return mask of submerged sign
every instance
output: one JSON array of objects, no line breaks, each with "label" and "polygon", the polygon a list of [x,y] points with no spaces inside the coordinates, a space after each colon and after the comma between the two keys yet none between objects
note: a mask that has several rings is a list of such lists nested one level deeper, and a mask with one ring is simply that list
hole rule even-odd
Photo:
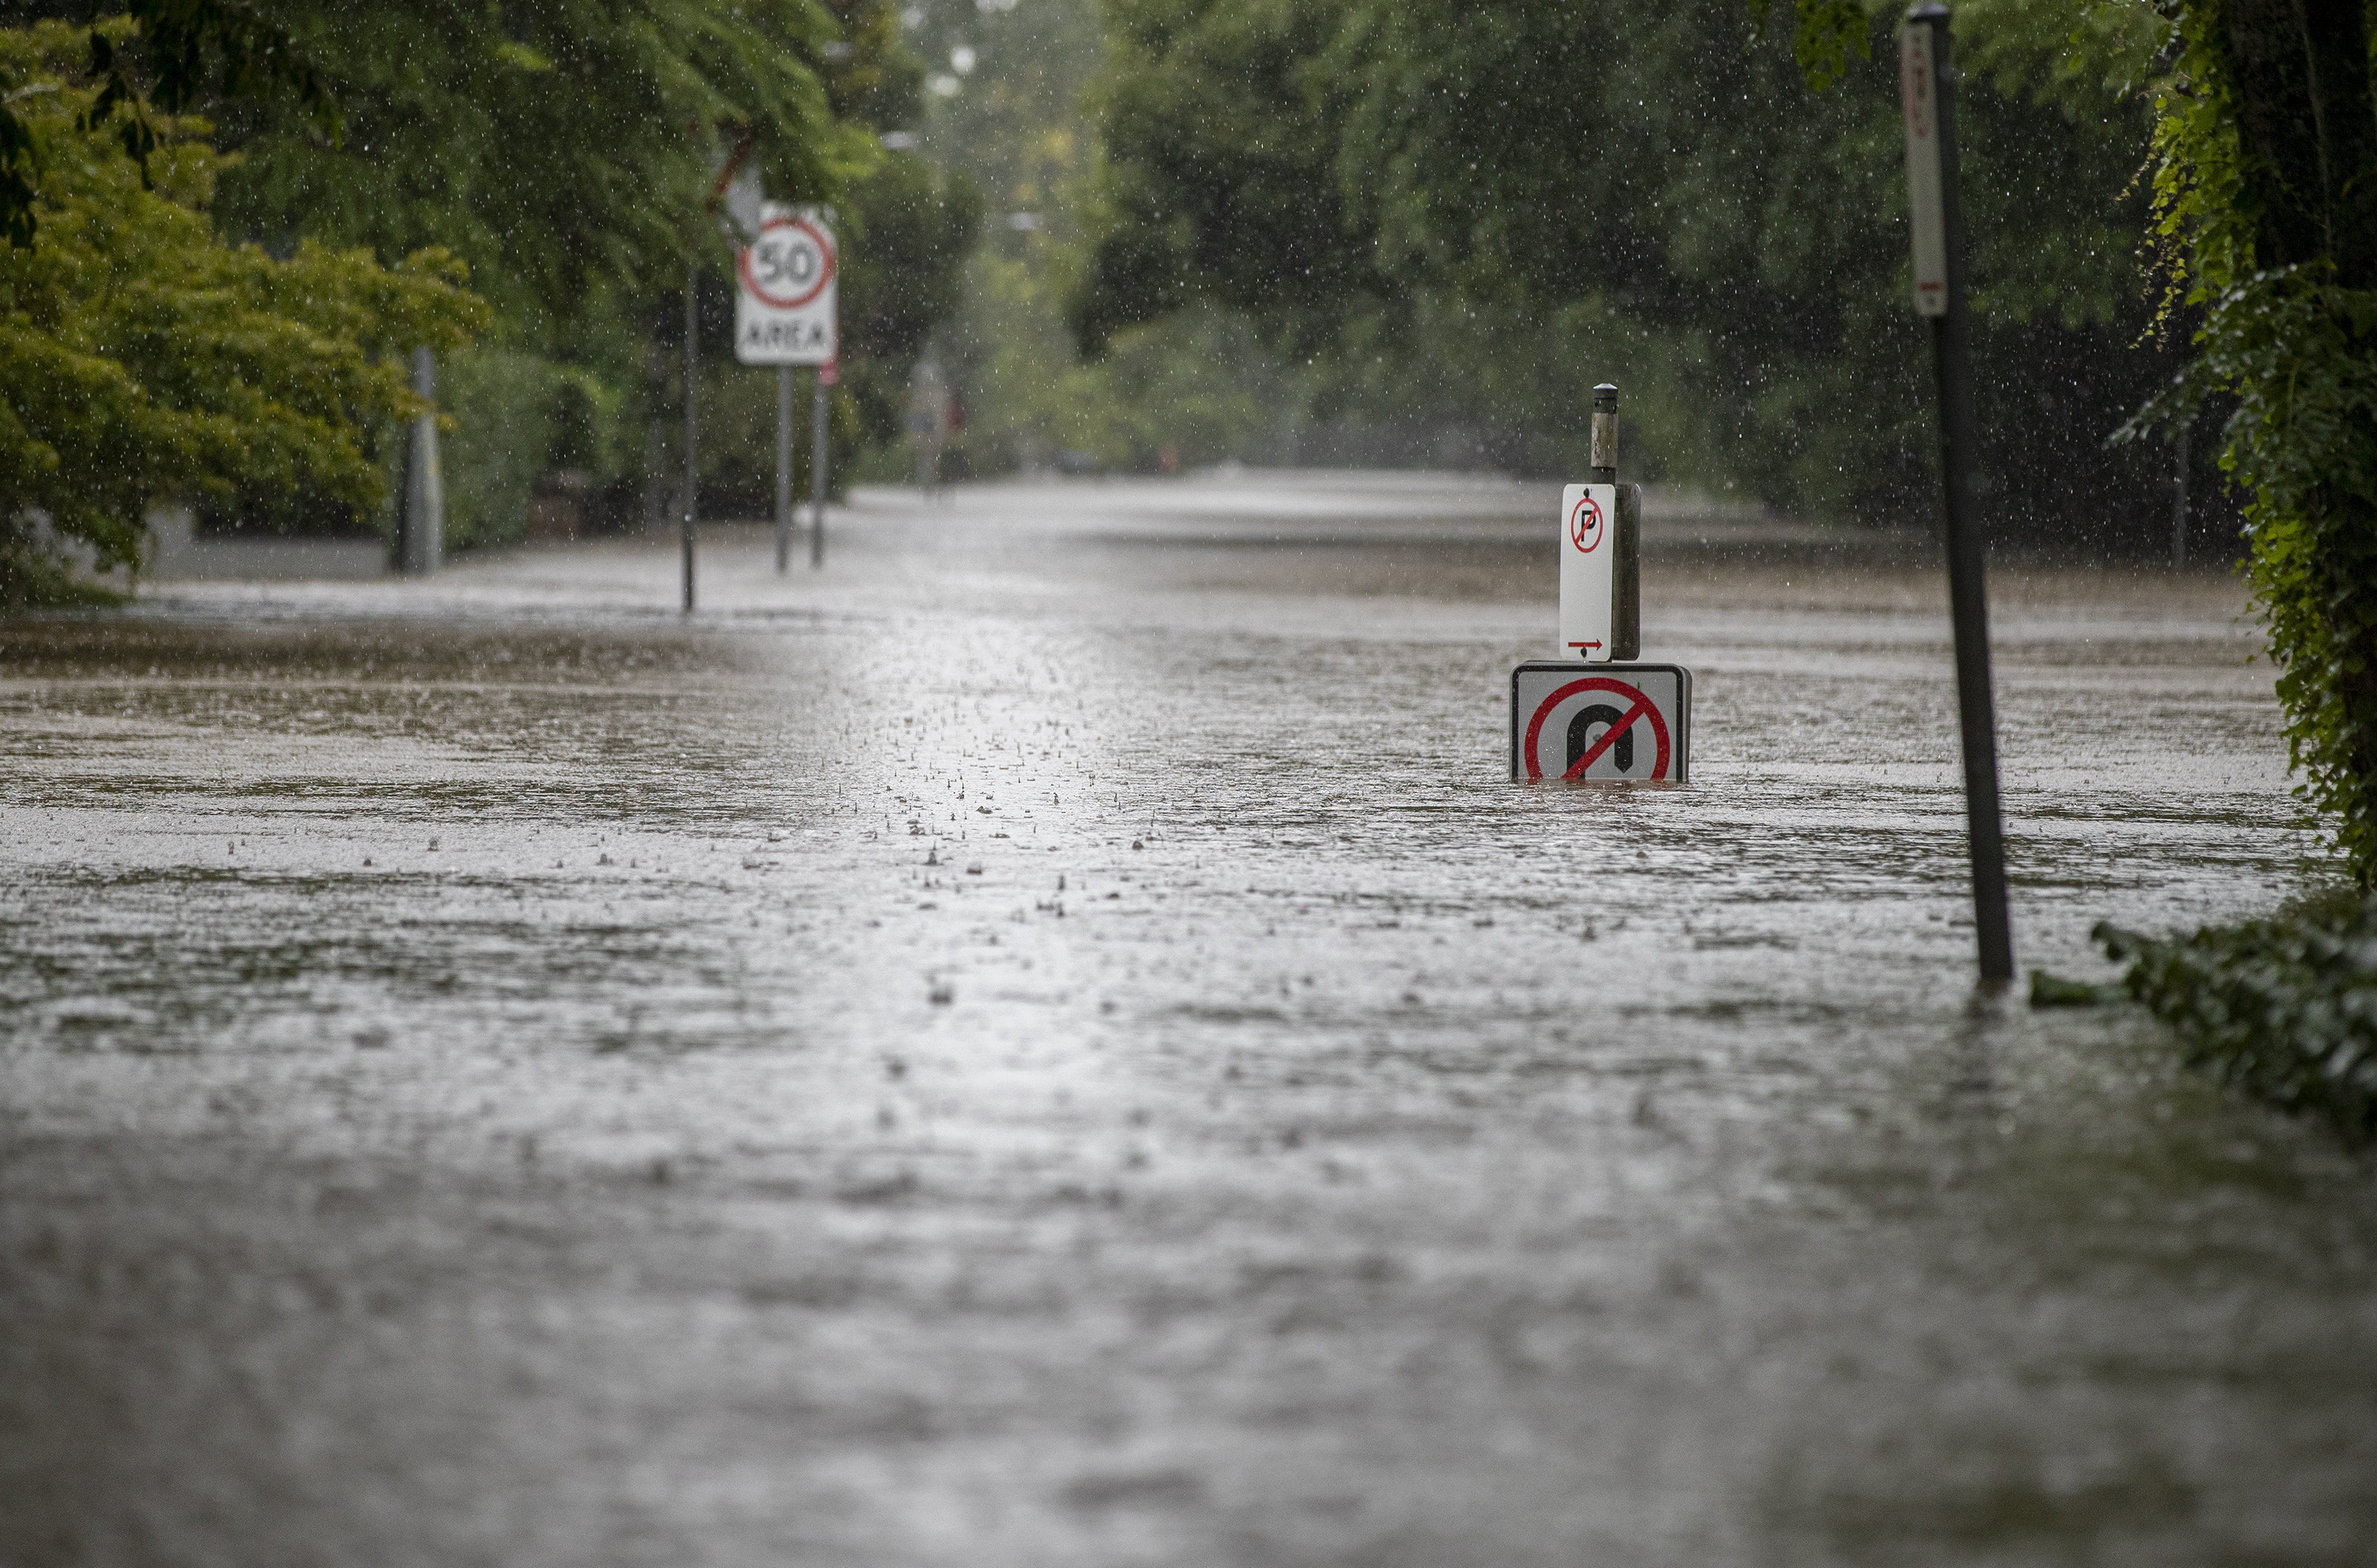
[{"label": "submerged sign", "polygon": [[737,255],[736,358],[746,365],[826,365],[838,359],[838,252],[821,210],[769,204],[757,238]]},{"label": "submerged sign", "polygon": [[1569,780],[1681,783],[1689,777],[1690,673],[1679,665],[1603,664],[1586,675],[1573,661],[1522,664],[1512,674],[1511,777],[1515,780]]}]

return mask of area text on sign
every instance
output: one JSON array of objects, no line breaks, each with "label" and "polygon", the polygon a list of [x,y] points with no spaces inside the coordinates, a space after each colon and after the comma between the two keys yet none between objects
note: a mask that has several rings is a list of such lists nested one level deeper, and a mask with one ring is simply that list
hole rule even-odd
[{"label": "area text on sign", "polygon": [[793,209],[769,203],[758,238],[737,254],[736,358],[747,365],[824,365],[838,358],[838,251],[823,213],[816,209]]}]

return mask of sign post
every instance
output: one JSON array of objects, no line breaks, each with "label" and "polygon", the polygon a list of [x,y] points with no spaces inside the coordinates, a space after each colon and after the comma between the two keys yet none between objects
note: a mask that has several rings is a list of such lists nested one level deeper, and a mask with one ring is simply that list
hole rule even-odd
[{"label": "sign post", "polygon": [[1593,663],[1634,659],[1640,652],[1639,538],[1640,534],[1640,486],[1618,483],[1618,387],[1607,382],[1595,387],[1591,422],[1590,478],[1588,484],[1566,485],[1563,491],[1559,626],[1560,645],[1565,655]]},{"label": "sign post", "polygon": [[1618,479],[1619,388],[1604,382],[1593,389],[1589,482],[1564,486],[1561,514],[1558,659],[1525,663],[1512,672],[1511,777],[1515,781],[1682,784],[1688,782],[1692,674],[1680,665],[1635,664],[1641,653],[1640,573],[1641,490]]},{"label": "sign post", "polygon": [[695,268],[689,263],[685,284],[686,468],[684,505],[681,526],[682,608],[688,615],[695,609],[695,532],[698,505],[698,315]]},{"label": "sign post", "polygon": [[741,363],[779,366],[777,521],[779,572],[788,566],[792,523],[792,365],[807,365],[818,368],[813,401],[813,475],[816,506],[812,539],[812,565],[822,565],[827,452],[827,396],[838,353],[838,251],[827,210],[765,203],[755,235],[737,256],[736,356]]},{"label": "sign post", "polygon": [[1973,485],[1977,451],[1952,88],[1950,13],[1938,0],[1923,0],[1907,10],[1901,43],[1901,80],[1912,214],[1913,287],[1916,310],[1930,321],[1938,390],[1945,508],[1945,541],[1958,689],[1961,741],[1979,968],[1985,982],[2010,981],[2013,972],[2007,898],[1985,592],[1985,563]]},{"label": "sign post", "polygon": [[787,570],[793,524],[792,473],[793,419],[792,415],[793,371],[789,365],[779,366],[777,379],[776,480],[774,515],[776,531],[776,569],[781,576]]},{"label": "sign post", "polygon": [[838,382],[838,362],[830,361],[819,366],[815,376],[813,405],[813,515],[811,563],[814,569],[823,566],[830,443],[829,389]]}]

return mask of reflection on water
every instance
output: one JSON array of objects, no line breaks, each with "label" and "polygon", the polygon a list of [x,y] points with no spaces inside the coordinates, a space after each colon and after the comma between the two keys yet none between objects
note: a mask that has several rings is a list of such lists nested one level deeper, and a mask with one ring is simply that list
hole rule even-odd
[{"label": "reflection on water", "polygon": [[[1646,587],[1648,651],[1697,670],[1695,784],[1656,793],[1504,784],[1507,669],[1548,637],[1548,575],[1474,516],[1431,545],[1415,503],[1392,545],[1217,537],[1211,506],[1177,528],[1081,490],[973,492],[952,511],[862,510],[830,573],[777,582],[763,535],[712,541],[703,618],[678,624],[664,551],[524,555],[419,584],[201,591],[130,614],[0,628],[7,1026],[0,1050],[0,1561],[103,1560],[964,1562],[2342,1561],[2377,1542],[2377,1207],[2368,1164],[2175,1070],[2148,1023],[2126,1011],[2039,1013],[1972,991],[1944,625],[1928,576],[1837,562],[1667,557]],[[2265,667],[2247,665],[2230,584],[2036,572],[2001,579],[1998,622],[2020,959],[2088,974],[2087,924],[2177,925],[2267,906],[2311,847],[2285,786]]]}]

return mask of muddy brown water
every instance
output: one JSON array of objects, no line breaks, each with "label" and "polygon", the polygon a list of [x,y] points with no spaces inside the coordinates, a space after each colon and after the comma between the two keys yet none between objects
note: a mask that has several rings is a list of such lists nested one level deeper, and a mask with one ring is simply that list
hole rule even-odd
[{"label": "muddy brown water", "polygon": [[[842,515],[827,570],[776,580],[762,532],[712,531],[698,616],[678,617],[666,545],[589,545],[466,564],[426,584],[168,584],[128,611],[1,627],[0,1564],[811,1564],[2335,1563],[2377,1553],[2377,1165],[2180,1070],[2153,1023],[2127,1009],[2039,1013],[1973,988],[1942,593],[1929,571],[1785,540],[1713,551],[1678,524],[1646,578],[1648,651],[1696,669],[1695,783],[1669,790],[1508,784],[1507,671],[1550,639],[1551,556],[1522,507],[1454,482],[1249,477],[1185,485],[982,486],[932,508],[884,492]],[[2268,670],[2228,578],[2036,569],[1994,581],[2018,961],[2095,978],[2091,921],[2168,928],[2264,910],[2314,876],[2316,841],[2287,789]]]}]

